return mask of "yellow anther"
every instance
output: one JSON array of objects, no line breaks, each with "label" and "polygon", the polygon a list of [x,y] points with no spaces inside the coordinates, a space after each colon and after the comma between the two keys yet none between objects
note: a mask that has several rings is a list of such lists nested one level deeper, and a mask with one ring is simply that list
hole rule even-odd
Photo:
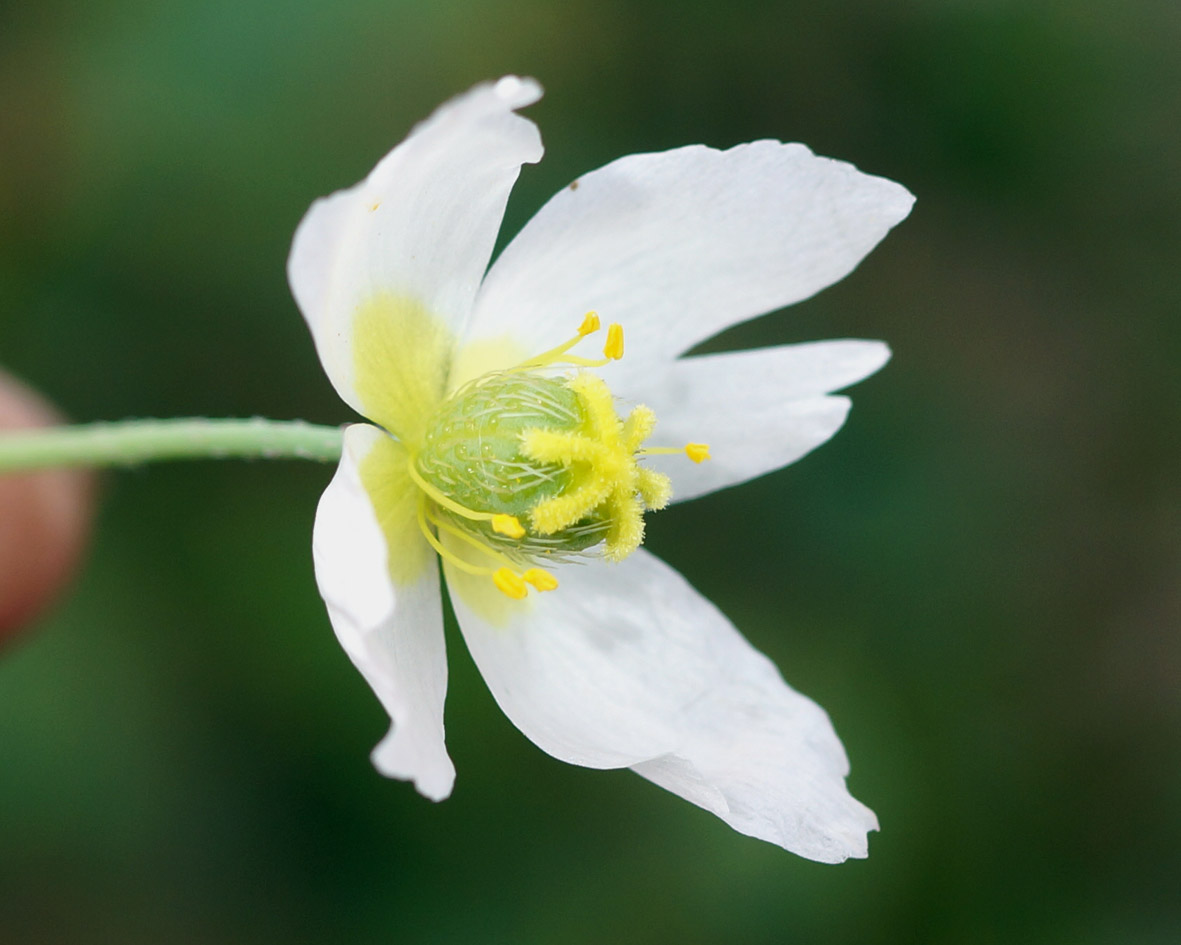
[{"label": "yellow anther", "polygon": [[589,310],[586,314],[578,330],[579,336],[585,336],[600,330],[600,321],[597,312]]},{"label": "yellow anther", "polygon": [[519,539],[525,535],[525,530],[516,516],[505,514],[494,514],[491,519],[491,527],[495,532],[513,539]]},{"label": "yellow anther", "polygon": [[542,592],[554,590],[558,587],[558,581],[551,573],[539,568],[530,568],[523,573],[522,578],[527,583],[532,585],[535,589]]},{"label": "yellow anther", "polygon": [[695,463],[700,463],[710,458],[709,445],[702,443],[690,443],[685,446],[684,451],[688,458]]},{"label": "yellow anther", "polygon": [[516,600],[521,600],[526,598],[528,592],[526,584],[522,577],[506,567],[502,567],[493,572],[492,579],[496,587],[507,596]]},{"label": "yellow anther", "polygon": [[603,350],[604,356],[610,360],[618,360],[622,358],[624,351],[624,342],[622,326],[618,323],[614,323],[609,326],[607,340]]}]

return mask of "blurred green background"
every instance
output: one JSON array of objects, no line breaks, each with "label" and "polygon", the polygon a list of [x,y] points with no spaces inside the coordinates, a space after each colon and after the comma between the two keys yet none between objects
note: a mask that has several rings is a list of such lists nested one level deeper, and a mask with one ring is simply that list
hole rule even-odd
[{"label": "blurred green background", "polygon": [[324,379],[284,278],[291,232],[312,198],[353,182],[436,105],[477,81],[513,71],[538,76],[548,96],[530,111],[549,148],[543,164],[525,169],[505,226],[510,235],[562,184],[622,154],[702,141],[718,147],[765,136],[797,141],[906,184],[919,198],[914,213],[848,280],[801,305],[725,335],[727,347],[842,336],[888,339],[896,355],[886,371],[857,387],[847,429],[799,466],[657,516],[649,540],[832,715],[853,760],[852,788],[882,819],[867,861],[825,868],[750,839],[628,773],[572,769],[538,752],[502,718],[452,630],[448,736],[459,775],[454,797],[437,806],[373,772],[366,755],[385,730],[385,715],[336,644],[313,583],[309,544],[314,505],[332,470],[310,464],[188,464],[107,475],[90,558],[66,601],[0,663],[0,943],[965,943],[1169,943],[1181,941],[1181,639],[1178,312],[1181,308],[1181,10],[1173,0],[1009,2],[839,0],[826,4],[707,0],[98,0],[0,5],[0,360],[79,419],[259,414],[334,423],[350,419]]}]

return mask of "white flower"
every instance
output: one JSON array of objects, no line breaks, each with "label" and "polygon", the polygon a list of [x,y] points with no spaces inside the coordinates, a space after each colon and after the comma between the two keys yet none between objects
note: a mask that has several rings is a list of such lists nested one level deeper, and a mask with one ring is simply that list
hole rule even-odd
[{"label": "white flower", "polygon": [[[682,500],[750,479],[795,461],[836,433],[850,402],[831,393],[876,371],[890,354],[880,342],[844,340],[684,358],[686,350],[732,325],[808,297],[849,273],[913,204],[906,189],[795,145],[762,140],[720,152],[700,145],[622,158],[576,181],[549,201],[486,271],[506,203],[521,166],[543,155],[536,126],[514,113],[542,94],[534,81],[508,77],[475,88],[441,107],[358,184],[314,203],[296,233],[288,267],[290,283],[330,380],[345,401],[375,423],[348,426],[342,462],[318,507],[314,538],[315,570],[336,634],[391,716],[391,730],[372,755],[378,769],[438,801],[451,793],[455,771],[444,745],[443,708],[447,676],[437,550],[466,643],[500,707],[529,739],[559,760],[595,768],[626,767],[720,817],[735,829],[823,862],[863,856],[876,817],[846,791],[847,757],[823,709],[785,685],[777,669],[675,571],[641,548],[643,508]],[[552,520],[500,472],[463,482],[465,457],[505,449],[555,504],[574,504]],[[597,325],[591,311],[627,329],[627,353],[621,360],[588,362],[565,350]],[[714,458],[701,464],[638,446],[651,430],[652,410],[658,420],[654,443],[708,442]],[[642,405],[623,426],[611,404]],[[599,370],[561,373],[570,363]],[[496,440],[493,421],[510,424]]]}]

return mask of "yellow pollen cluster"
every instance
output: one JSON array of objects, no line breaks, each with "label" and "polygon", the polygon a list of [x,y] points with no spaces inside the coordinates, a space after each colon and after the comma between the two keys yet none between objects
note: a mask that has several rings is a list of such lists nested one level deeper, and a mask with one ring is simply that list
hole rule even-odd
[{"label": "yellow pollen cluster", "polygon": [[607,340],[604,347],[604,356],[610,360],[618,360],[622,358],[624,351],[624,344],[622,326],[616,323],[609,326]]},{"label": "yellow pollen cluster", "polygon": [[499,513],[492,516],[490,523],[494,531],[513,539],[519,539],[527,533],[516,516]]},{"label": "yellow pollen cluster", "polygon": [[[530,587],[539,592],[557,589],[557,579],[545,569],[520,564],[540,555],[563,554],[572,534],[592,534],[574,547],[576,551],[602,539],[604,558],[620,562],[639,547],[644,537],[644,511],[665,508],[672,495],[668,476],[640,466],[637,460],[647,455],[683,453],[695,463],[710,458],[708,445],[693,442],[682,448],[642,447],[655,425],[655,414],[646,406],[636,406],[624,420],[616,412],[612,393],[601,379],[585,370],[564,381],[539,372],[556,365],[593,369],[623,357],[623,332],[620,324],[609,325],[601,361],[567,354],[581,339],[601,329],[597,313],[588,312],[573,339],[506,370],[487,375],[473,383],[482,392],[499,391],[497,378],[539,377],[538,384],[560,385],[572,393],[580,411],[570,407],[571,426],[529,427],[520,432],[518,463],[533,463],[540,470],[560,471],[564,487],[531,505],[508,506],[515,512],[527,507],[528,530],[517,515],[493,509],[470,508],[458,501],[447,479],[420,469],[417,454],[409,457],[409,475],[419,488],[418,521],[422,534],[442,559],[468,574],[486,576],[507,598],[525,600]],[[451,401],[462,418],[467,401]],[[478,506],[485,503],[476,492],[467,501]],[[436,465],[440,453],[430,452]]]}]

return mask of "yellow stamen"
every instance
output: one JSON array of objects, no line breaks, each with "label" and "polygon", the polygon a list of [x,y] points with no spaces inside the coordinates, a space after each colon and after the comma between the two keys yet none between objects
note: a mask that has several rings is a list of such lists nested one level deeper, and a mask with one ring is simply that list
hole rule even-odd
[{"label": "yellow stamen", "polygon": [[462,540],[500,562],[508,562],[505,557],[457,527],[434,516],[427,509],[427,497],[420,494],[417,512],[418,523],[422,533],[430,545],[443,560],[466,573],[479,576],[491,575],[494,585],[507,596],[516,600],[524,599],[528,592],[526,580],[540,592],[557,588],[557,580],[546,571],[533,567],[520,576],[506,564],[496,569],[474,565],[448,550],[428,526],[428,520],[437,528]]},{"label": "yellow stamen", "polygon": [[516,600],[521,600],[526,598],[528,591],[526,584],[522,577],[506,567],[501,567],[491,575],[495,586],[507,596]]},{"label": "yellow stamen", "polygon": [[558,587],[558,581],[551,573],[539,568],[530,568],[523,573],[522,579],[533,586],[536,590],[543,592],[553,590]]},{"label": "yellow stamen", "polygon": [[[593,361],[575,356],[566,356],[566,353],[588,335],[599,329],[600,323],[597,313],[593,311],[586,314],[574,337],[553,348],[520,363],[502,373],[513,374],[530,371],[556,364],[569,364],[592,367],[603,366],[607,361]],[[609,331],[608,345],[611,343],[612,332],[620,326],[613,326]],[[618,344],[622,345],[621,334]]]},{"label": "yellow stamen", "polygon": [[491,519],[491,525],[494,531],[513,539],[519,539],[525,535],[525,530],[516,516],[505,514],[494,514]]},{"label": "yellow stamen", "polygon": [[[512,568],[516,565],[509,557],[497,551],[481,540],[453,523],[447,521],[433,514],[427,509],[425,515],[426,519],[440,531],[451,535],[491,558],[503,566]],[[481,569],[480,573],[490,574],[493,569],[489,567]]]},{"label": "yellow stamen", "polygon": [[689,443],[684,448],[664,447],[652,447],[636,450],[636,455],[672,455],[683,454],[697,464],[711,458],[709,445],[702,443]]},{"label": "yellow stamen", "polygon": [[622,326],[618,323],[614,323],[609,326],[607,340],[603,350],[604,356],[610,360],[617,360],[621,359],[624,353],[624,342]]},{"label": "yellow stamen", "polygon": [[475,521],[491,521],[499,517],[499,513],[481,512],[469,509],[451,498],[425,480],[417,469],[415,456],[411,453],[407,465],[408,473],[417,486],[438,505],[464,518]]},{"label": "yellow stamen", "polygon": [[446,549],[427,525],[426,496],[420,494],[417,511],[417,517],[419,528],[430,545],[441,558],[461,570],[474,575],[487,575],[492,573],[492,569],[473,565],[465,561]]}]

